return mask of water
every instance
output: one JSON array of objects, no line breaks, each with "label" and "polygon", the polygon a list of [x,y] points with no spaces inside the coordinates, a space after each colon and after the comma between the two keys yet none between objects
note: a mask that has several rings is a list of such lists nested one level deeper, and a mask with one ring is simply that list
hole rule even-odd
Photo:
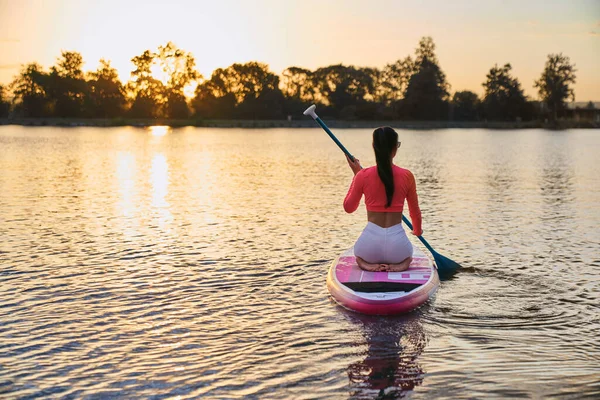
[{"label": "water", "polygon": [[[0,126],[0,393],[6,398],[214,398],[299,399],[388,398],[600,397],[600,228],[600,132],[591,130],[559,131],[492,131],[482,130],[400,131],[402,146],[396,163],[412,170],[417,179],[426,237],[437,251],[464,265],[463,271],[442,284],[434,300],[410,315],[391,318],[361,316],[338,308],[328,297],[324,279],[331,260],[355,241],[366,221],[364,206],[350,216],[340,206],[352,176],[340,151],[321,130],[271,129],[267,130],[135,128],[32,128]],[[374,164],[368,130],[337,130],[338,138],[366,165]]]}]

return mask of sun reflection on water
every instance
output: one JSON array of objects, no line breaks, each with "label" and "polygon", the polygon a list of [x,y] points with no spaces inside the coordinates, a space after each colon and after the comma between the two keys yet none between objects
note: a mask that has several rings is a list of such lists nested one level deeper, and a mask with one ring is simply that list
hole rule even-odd
[{"label": "sun reflection on water", "polygon": [[121,151],[117,154],[116,163],[116,172],[115,176],[117,181],[119,197],[116,203],[117,211],[120,216],[119,220],[121,225],[120,230],[124,236],[129,238],[137,236],[139,225],[138,219],[136,217],[137,205],[137,195],[136,176],[137,172],[136,163],[136,158],[134,154],[128,151]]},{"label": "sun reflection on water", "polygon": [[148,128],[148,129],[152,136],[157,137],[161,137],[167,135],[171,128],[168,126],[152,126]]},{"label": "sun reflection on water", "polygon": [[159,216],[159,221],[161,225],[172,220],[172,215],[169,209],[170,205],[166,198],[168,194],[169,182],[169,167],[167,159],[163,153],[156,153],[152,160],[150,174],[150,183],[152,187],[152,206],[157,209]]},{"label": "sun reflection on water", "polygon": [[128,217],[133,216],[135,208],[134,200],[135,190],[135,156],[129,152],[120,152],[117,156],[117,175],[119,190],[121,197],[119,204],[119,210],[122,215]]}]

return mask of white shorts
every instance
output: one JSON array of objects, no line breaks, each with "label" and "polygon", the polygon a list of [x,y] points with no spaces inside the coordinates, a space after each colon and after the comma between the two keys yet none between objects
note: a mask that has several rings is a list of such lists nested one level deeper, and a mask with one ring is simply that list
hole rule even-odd
[{"label": "white shorts", "polygon": [[360,257],[370,263],[399,263],[412,256],[413,252],[413,247],[401,223],[388,228],[383,228],[369,221],[354,246],[354,255]]}]

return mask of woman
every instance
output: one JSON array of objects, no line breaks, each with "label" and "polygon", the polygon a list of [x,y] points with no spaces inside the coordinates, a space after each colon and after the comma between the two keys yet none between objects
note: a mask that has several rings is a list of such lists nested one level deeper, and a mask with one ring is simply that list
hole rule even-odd
[{"label": "woman", "polygon": [[367,211],[368,223],[355,244],[354,251],[358,265],[365,271],[392,271],[397,272],[407,270],[412,260],[413,248],[401,224],[404,201],[407,201],[413,226],[412,234],[422,236],[421,218],[414,176],[409,170],[401,168],[393,164],[393,160],[401,143],[398,140],[398,134],[390,127],[380,127],[373,132],[373,145],[377,166],[362,169],[358,159],[353,162],[347,157],[349,165],[355,175],[344,201],[344,210],[352,214],[357,208],[364,193]]}]

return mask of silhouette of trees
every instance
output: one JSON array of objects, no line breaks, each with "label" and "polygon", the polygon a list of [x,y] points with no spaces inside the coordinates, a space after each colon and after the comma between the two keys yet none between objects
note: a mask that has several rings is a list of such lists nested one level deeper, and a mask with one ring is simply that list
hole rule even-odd
[{"label": "silhouette of trees", "polygon": [[192,101],[192,106],[197,117],[209,119],[218,119],[227,118],[231,116],[232,111],[235,107],[237,102],[235,94],[229,90],[223,78],[223,69],[219,68],[213,72],[210,79],[198,85],[195,91],[195,95]]},{"label": "silhouette of trees", "polygon": [[563,111],[566,107],[566,100],[571,99],[574,101],[575,97],[574,92],[569,84],[575,84],[576,78],[575,72],[576,72],[575,66],[571,64],[569,57],[559,54],[549,54],[544,70],[539,79],[535,81],[534,87],[538,88],[540,97],[548,107],[551,112],[553,120],[556,120],[559,111]]},{"label": "silhouette of trees", "polygon": [[80,117],[84,116],[85,110],[85,99],[87,95],[87,87],[82,68],[83,66],[83,58],[79,52],[63,51],[61,55],[57,60],[57,64],[51,67],[48,82],[48,96],[53,105],[53,115],[59,117]]},{"label": "silhouette of trees", "polygon": [[195,97],[192,102],[197,116],[204,118],[221,117],[219,110],[220,106],[231,106],[229,116],[248,119],[262,119],[281,118],[283,114],[283,95],[279,87],[279,77],[268,70],[268,65],[256,62],[251,62],[243,64],[236,63],[224,69],[219,68],[213,72],[211,79],[198,86]]},{"label": "silhouette of trees", "polygon": [[14,96],[15,110],[16,114],[25,117],[42,117],[51,116],[53,111],[48,100],[48,88],[49,78],[48,74],[44,72],[39,64],[35,63],[31,63],[22,67],[21,71],[18,76],[14,79],[10,86]]},{"label": "silhouette of trees", "polygon": [[8,117],[10,109],[10,103],[7,99],[7,95],[5,93],[6,91],[4,86],[0,84],[0,118],[3,118]]},{"label": "silhouette of trees", "polygon": [[284,111],[285,115],[297,115],[303,111],[311,104],[315,101],[315,87],[313,83],[313,74],[310,70],[298,67],[289,67],[283,71],[280,86],[282,93],[285,98]]},{"label": "silhouette of trees", "polygon": [[168,118],[188,118],[190,113],[184,91],[187,86],[201,78],[201,75],[195,70],[195,60],[191,53],[186,52],[176,47],[172,42],[168,42],[165,46],[159,46],[156,56],[158,62],[163,72],[167,74],[168,80],[165,89],[165,99],[166,103],[165,116]]},{"label": "silhouette of trees", "polygon": [[126,104],[125,89],[118,77],[117,71],[111,66],[109,61],[101,59],[99,68],[95,71],[88,74],[88,98],[87,102],[88,114],[93,117],[100,118],[114,118],[123,115]]},{"label": "silhouette of trees", "polygon": [[11,84],[15,115],[25,117],[115,117],[122,114],[125,103],[121,85],[118,80],[116,70],[110,67],[109,63],[103,60],[98,71],[89,73],[87,82],[82,70],[83,60],[79,53],[64,51],[57,60],[57,64],[51,67],[50,73],[44,72],[39,64],[33,63],[24,66],[19,74]]},{"label": "silhouette of trees", "polygon": [[448,109],[449,85],[446,81],[445,75],[439,66],[437,58],[435,54],[435,45],[431,37],[423,37],[419,43],[419,47],[416,50],[415,73],[413,73],[408,82],[403,102],[403,114],[410,119],[419,120],[427,120],[431,119],[436,120],[448,118]]},{"label": "silhouette of trees", "polygon": [[[154,118],[158,117],[175,118],[187,118],[191,115],[183,89],[196,82],[202,76],[195,70],[195,60],[191,53],[183,51],[170,42],[163,46],[159,46],[157,52],[147,50],[132,59],[135,69],[131,74],[131,78],[126,87],[132,103],[129,112],[131,116],[141,118]],[[165,83],[153,75],[156,69],[162,71],[167,79]]]},{"label": "silhouette of trees", "polygon": [[381,76],[379,84],[379,88],[377,100],[385,105],[389,105],[394,102],[401,100],[404,96],[410,79],[418,70],[415,62],[409,55],[406,58],[397,60],[395,63],[385,65],[381,72]]},{"label": "silhouette of trees", "polygon": [[281,88],[282,92],[286,98],[301,101],[307,103],[313,102],[315,93],[313,83],[312,85],[313,77],[313,73],[307,69],[296,67],[289,67],[282,72]]},{"label": "silhouette of trees", "polygon": [[474,121],[479,120],[481,106],[481,102],[477,95],[470,91],[459,91],[454,94],[451,103],[453,117],[452,119],[459,121]]},{"label": "silhouette of trees", "polygon": [[263,118],[267,119],[281,117],[282,113],[283,94],[279,88],[279,77],[275,74],[270,72],[266,64],[255,62],[250,62],[245,64],[234,64],[224,70],[224,78],[230,92],[236,96],[237,103],[236,108],[236,116],[243,118]]},{"label": "silhouette of trees", "polygon": [[131,72],[131,79],[127,84],[127,90],[132,101],[131,107],[129,111],[130,116],[138,118],[154,118],[162,116],[162,107],[165,102],[165,87],[163,83],[153,76],[152,69],[155,62],[156,55],[148,49],[140,55],[135,57],[131,60],[135,67],[135,70]]},{"label": "silhouette of trees", "polygon": [[340,64],[317,69],[313,74],[313,84],[315,93],[315,97],[317,101],[329,107],[335,116],[345,119],[352,119],[356,117],[360,107],[364,108],[367,104],[369,100],[374,98],[375,94],[375,85],[376,81],[375,70],[370,68],[359,68],[352,66],[345,66]]},{"label": "silhouette of trees", "polygon": [[[483,119],[509,121],[533,119],[541,105],[527,99],[517,78],[511,76],[511,64],[491,67],[483,86],[486,91],[482,100],[471,91],[459,91],[450,96],[450,86],[436,56],[434,43],[431,37],[422,37],[413,56],[407,56],[378,69],[338,64],[312,70],[293,66],[286,69],[279,76],[270,71],[267,65],[259,62],[236,63],[224,68],[217,68],[206,81],[197,71],[194,56],[169,42],[153,51],[148,49],[131,60],[134,65],[129,81],[121,83],[117,72],[107,60],[101,60],[97,70],[84,74],[81,53],[64,50],[47,73],[37,62],[25,65],[7,88],[0,87],[0,116],[32,117],[115,118],[123,117],[187,119],[192,113],[199,119],[276,119],[291,115],[298,116],[310,103],[319,103],[322,116],[344,119],[478,120]],[[568,57],[558,54],[550,54],[540,78],[534,82],[542,100],[555,118],[565,109],[565,102],[574,98],[575,69]]]},{"label": "silhouette of trees", "polygon": [[488,79],[482,84],[485,89],[485,95],[483,101],[484,114],[486,118],[490,120],[507,121],[514,121],[517,119],[529,119],[532,112],[528,104],[518,79],[511,76],[511,65],[508,63],[501,67],[495,66],[491,68],[486,77]]}]

